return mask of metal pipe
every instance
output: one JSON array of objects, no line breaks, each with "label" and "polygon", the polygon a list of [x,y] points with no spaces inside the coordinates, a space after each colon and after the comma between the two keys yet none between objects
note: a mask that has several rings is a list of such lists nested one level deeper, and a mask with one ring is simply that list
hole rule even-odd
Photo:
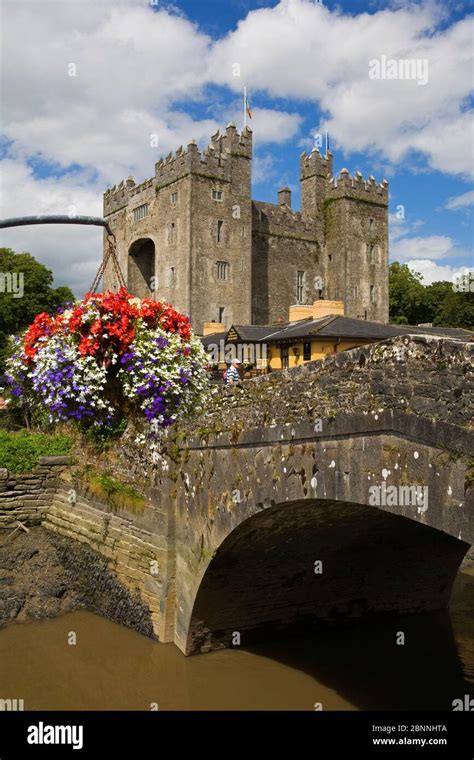
[{"label": "metal pipe", "polygon": [[37,216],[29,216],[4,219],[0,219],[0,228],[45,224],[75,224],[101,226],[105,228],[110,236],[114,235],[107,221],[103,217],[83,216],[55,215],[39,215]]}]

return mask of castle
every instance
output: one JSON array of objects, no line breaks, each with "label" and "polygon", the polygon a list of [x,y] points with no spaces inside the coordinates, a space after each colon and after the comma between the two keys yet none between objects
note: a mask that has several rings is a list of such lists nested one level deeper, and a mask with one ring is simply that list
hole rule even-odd
[{"label": "castle", "polygon": [[[290,305],[308,304],[319,298],[343,301],[346,316],[386,323],[388,319],[388,182],[377,183],[372,176],[366,181],[358,171],[353,177],[345,168],[334,178],[331,152],[322,155],[316,148],[300,157],[301,211],[291,209],[291,191],[287,188],[279,189],[277,205],[251,199],[252,131],[246,126],[240,134],[231,122],[223,134],[218,131],[202,154],[194,141],[155,163],[155,176],[138,185],[131,177],[104,193],[104,214],[116,238],[118,259],[130,293],[165,300],[190,317],[196,332],[202,334],[205,323],[214,322],[229,328],[230,324],[267,324],[287,321]],[[117,289],[113,267],[106,267],[104,287]]]}]

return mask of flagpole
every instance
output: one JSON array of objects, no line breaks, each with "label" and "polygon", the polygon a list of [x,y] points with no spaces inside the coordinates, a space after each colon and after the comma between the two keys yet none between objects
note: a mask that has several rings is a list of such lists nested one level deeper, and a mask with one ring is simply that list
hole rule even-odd
[{"label": "flagpole", "polygon": [[326,129],[326,158],[328,154],[328,132]]},{"label": "flagpole", "polygon": [[244,88],[244,100],[243,104],[244,112],[244,128],[246,128],[247,124],[247,89],[245,85]]}]

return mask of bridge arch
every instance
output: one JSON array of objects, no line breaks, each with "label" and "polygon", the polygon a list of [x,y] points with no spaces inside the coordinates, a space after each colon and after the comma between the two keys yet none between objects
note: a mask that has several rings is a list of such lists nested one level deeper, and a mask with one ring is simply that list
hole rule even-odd
[{"label": "bridge arch", "polygon": [[233,645],[237,633],[243,646],[291,626],[330,622],[373,613],[388,612],[406,613],[431,611],[447,607],[456,574],[469,545],[443,532],[398,515],[362,504],[320,499],[305,499],[271,506],[249,517],[235,527],[219,547],[205,569],[197,591],[186,634],[185,653],[190,654]]},{"label": "bridge arch", "polygon": [[155,242],[150,238],[139,238],[130,245],[128,252],[127,262],[128,286],[129,292],[138,297],[143,298],[152,296],[154,291],[152,279],[155,275]]}]

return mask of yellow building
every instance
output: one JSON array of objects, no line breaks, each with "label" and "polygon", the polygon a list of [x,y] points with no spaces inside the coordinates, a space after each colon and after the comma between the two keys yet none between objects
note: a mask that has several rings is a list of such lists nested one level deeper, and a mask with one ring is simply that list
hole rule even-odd
[{"label": "yellow building", "polygon": [[210,356],[210,365],[220,370],[225,368],[232,358],[238,357],[246,369],[256,372],[265,372],[294,367],[309,361],[319,360],[352,348],[405,334],[422,334],[452,337],[464,340],[472,340],[472,332],[459,328],[438,328],[414,326],[388,325],[345,317],[343,301],[328,301],[320,299],[309,305],[290,306],[288,323],[259,326],[250,325],[244,326],[232,325],[228,331],[221,330],[223,326],[208,322],[205,326],[202,341]]}]

